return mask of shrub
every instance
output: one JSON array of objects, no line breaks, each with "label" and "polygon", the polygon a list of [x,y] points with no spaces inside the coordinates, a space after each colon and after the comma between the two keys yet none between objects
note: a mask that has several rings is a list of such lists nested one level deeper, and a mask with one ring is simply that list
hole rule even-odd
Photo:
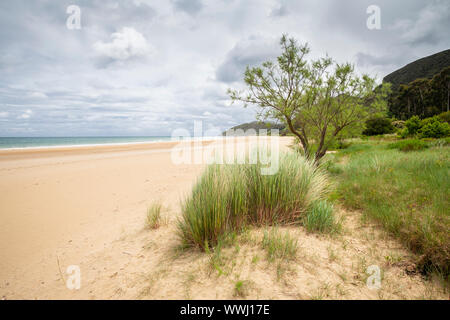
[{"label": "shrub", "polygon": [[369,136],[393,133],[395,129],[394,128],[390,120],[386,118],[380,117],[376,118],[373,118],[366,121],[366,128],[363,132],[363,134]]},{"label": "shrub", "polygon": [[408,128],[404,127],[406,128],[401,129],[398,133],[399,136],[403,139],[407,138],[410,135],[409,132]]},{"label": "shrub", "polygon": [[450,125],[446,122],[441,122],[439,117],[434,117],[432,118],[424,119],[422,128],[420,130],[420,136],[424,138],[440,138],[445,137],[450,135]]},{"label": "shrub", "polygon": [[414,135],[417,134],[420,129],[422,125],[420,120],[418,116],[413,116],[405,122],[405,125],[408,131],[409,136],[410,135]]},{"label": "shrub", "polygon": [[289,224],[298,223],[312,203],[323,198],[327,187],[327,180],[323,169],[317,167],[311,162],[297,153],[280,154],[278,171],[272,175],[261,175],[261,164],[250,164],[240,165],[236,164],[218,165],[212,165],[208,167],[194,187],[191,196],[186,199],[182,205],[182,217],[178,225],[181,238],[187,246],[197,246],[203,249],[207,246],[214,246],[221,235],[233,231],[239,231],[248,224],[258,225]]},{"label": "shrub", "polygon": [[405,140],[390,144],[388,146],[389,149],[398,149],[398,150],[406,152],[411,151],[415,151],[422,150],[428,148],[428,146],[426,142],[419,140],[415,139],[411,139],[409,140]]},{"label": "shrub", "polygon": [[428,124],[433,123],[437,121],[440,122],[440,121],[439,117],[436,116],[434,117],[425,118],[421,120],[419,132],[420,132],[420,129],[424,126]]},{"label": "shrub", "polygon": [[332,233],[338,231],[339,225],[335,220],[333,213],[333,206],[328,201],[323,200],[313,203],[304,220],[304,225],[308,231],[317,231],[323,233]]}]

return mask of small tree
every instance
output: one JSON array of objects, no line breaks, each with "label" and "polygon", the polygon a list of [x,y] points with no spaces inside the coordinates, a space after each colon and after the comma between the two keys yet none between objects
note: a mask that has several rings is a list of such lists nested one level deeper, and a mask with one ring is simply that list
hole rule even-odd
[{"label": "small tree", "polygon": [[280,42],[282,53],[277,59],[277,63],[269,61],[265,62],[259,67],[247,67],[244,76],[244,81],[247,87],[246,91],[228,90],[232,101],[238,101],[259,106],[258,118],[273,118],[285,123],[290,132],[298,138],[306,155],[313,156],[316,161],[325,155],[328,147],[334,140],[342,137],[346,132],[363,127],[365,120],[386,110],[386,98],[389,91],[389,85],[383,85],[376,88],[375,80],[366,75],[360,77],[355,74],[353,66],[348,63],[344,64],[336,64],[328,57],[309,62],[305,58],[310,50],[307,44],[303,45],[298,45],[295,39],[283,35]]}]

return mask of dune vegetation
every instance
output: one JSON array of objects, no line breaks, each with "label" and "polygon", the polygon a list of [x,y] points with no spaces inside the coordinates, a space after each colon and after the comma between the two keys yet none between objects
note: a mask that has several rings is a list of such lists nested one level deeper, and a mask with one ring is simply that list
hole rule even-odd
[{"label": "dune vegetation", "polygon": [[[302,224],[308,216],[308,212],[316,212],[320,210],[330,210],[330,207],[322,208],[329,184],[324,170],[294,151],[280,155],[279,170],[273,175],[261,175],[261,164],[245,164],[213,165],[209,166],[194,187],[191,195],[184,202],[182,206],[182,217],[179,223],[179,232],[184,245],[204,248],[216,245],[219,238],[230,232],[238,232],[250,225],[260,226]],[[317,223],[324,224],[321,220],[317,218]],[[310,218],[308,225],[313,223]],[[321,206],[316,206],[320,200]],[[324,228],[321,224],[318,229]],[[333,223],[328,220],[327,224]]]},{"label": "dune vegetation", "polygon": [[445,141],[403,140],[393,143],[379,139],[366,141],[360,140],[341,152],[333,155],[329,155],[327,168],[337,183],[337,189],[334,195],[345,206],[351,209],[360,210],[363,216],[374,220],[399,239],[414,252],[420,255],[418,266],[424,274],[434,270],[448,280],[450,263],[450,210],[450,199],[449,195],[450,185],[450,150],[445,145]]}]

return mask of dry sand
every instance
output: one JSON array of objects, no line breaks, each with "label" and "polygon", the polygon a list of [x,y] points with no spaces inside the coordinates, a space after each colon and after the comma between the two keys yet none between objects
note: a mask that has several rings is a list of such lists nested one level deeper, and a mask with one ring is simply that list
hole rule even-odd
[{"label": "dry sand", "polygon": [[[299,247],[295,260],[287,264],[269,263],[260,244],[262,230],[255,229],[243,235],[237,244],[224,250],[220,273],[211,266],[211,257],[204,253],[193,251],[177,252],[176,221],[180,214],[180,201],[189,191],[205,165],[174,165],[169,154],[175,143],[153,143],[136,145],[0,151],[0,299],[180,299],[253,298],[263,299],[360,298],[366,299],[448,298],[439,285],[409,272],[414,257],[397,242],[389,237],[376,226],[361,222],[359,213],[340,211],[344,219],[345,233],[333,238],[309,234],[299,227],[283,229],[298,239]],[[155,201],[161,202],[166,223],[157,230],[144,229],[145,211]],[[365,267],[373,264],[379,265],[383,272],[382,289],[370,291],[365,284]],[[66,286],[66,268],[70,265],[79,265],[81,273],[81,289],[69,290]],[[235,282],[243,280],[245,290],[238,296],[234,289]],[[289,138],[281,140],[284,147],[290,142]]]}]

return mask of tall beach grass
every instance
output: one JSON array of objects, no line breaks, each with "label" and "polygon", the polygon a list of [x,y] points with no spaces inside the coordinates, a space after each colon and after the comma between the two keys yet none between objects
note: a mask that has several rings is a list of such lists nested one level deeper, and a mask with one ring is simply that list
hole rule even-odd
[{"label": "tall beach grass", "polygon": [[233,230],[238,232],[249,225],[281,225],[301,223],[302,218],[314,202],[323,199],[327,190],[328,184],[325,172],[297,153],[282,153],[279,158],[279,169],[274,175],[261,175],[261,164],[240,164],[210,165],[200,178],[194,187],[191,195],[182,203],[182,217],[178,225],[181,238],[187,246],[197,246],[202,248],[214,246],[222,235]]}]

